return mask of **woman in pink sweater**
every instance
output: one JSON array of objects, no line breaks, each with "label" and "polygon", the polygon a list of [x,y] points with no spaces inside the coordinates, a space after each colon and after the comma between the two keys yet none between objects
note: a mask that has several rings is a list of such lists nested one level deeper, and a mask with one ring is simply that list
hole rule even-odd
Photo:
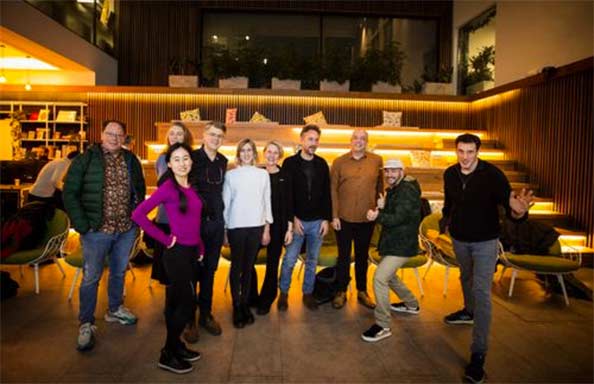
[{"label": "woman in pink sweater", "polygon": [[[193,368],[190,363],[200,359],[200,353],[189,349],[180,339],[181,334],[196,308],[195,288],[193,284],[193,279],[204,252],[204,246],[200,236],[202,201],[196,191],[192,189],[188,181],[188,176],[192,164],[190,147],[183,143],[177,143],[170,146],[166,153],[165,158],[168,168],[164,181],[154,193],[134,210],[132,218],[145,232],[166,248],[162,257],[162,261],[169,284],[166,288],[165,315],[167,331],[167,340],[161,352],[158,367],[178,374],[191,372]],[[170,235],[166,233],[147,218],[148,213],[160,205],[165,209],[170,224]]]}]

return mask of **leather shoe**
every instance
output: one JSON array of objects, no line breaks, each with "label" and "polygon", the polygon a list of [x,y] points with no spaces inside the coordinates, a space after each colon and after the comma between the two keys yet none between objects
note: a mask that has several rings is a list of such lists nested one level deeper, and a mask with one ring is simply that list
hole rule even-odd
[{"label": "leather shoe", "polygon": [[332,307],[336,309],[340,309],[341,308],[345,305],[346,301],[346,292],[342,291],[338,291],[332,301]]},{"label": "leather shoe", "polygon": [[288,295],[287,293],[283,293],[281,292],[277,302],[277,307],[279,311],[287,311],[288,307]]},{"label": "leather shoe", "polygon": [[190,344],[193,344],[198,342],[199,338],[199,331],[195,320],[194,320],[189,323],[186,326],[183,332],[182,336],[185,341]]},{"label": "leather shoe", "polygon": [[312,294],[304,294],[303,297],[303,302],[306,307],[310,310],[314,311],[318,309],[318,305],[316,300],[313,296]]},{"label": "leather shoe", "polygon": [[218,322],[216,321],[212,315],[213,314],[207,314],[209,315],[200,316],[199,324],[203,327],[206,331],[215,336],[221,335],[222,333],[222,329]]},{"label": "leather shoe", "polygon": [[233,324],[235,328],[242,328],[245,326],[245,322],[244,313],[241,307],[238,306],[234,306],[233,311]]},{"label": "leather shoe", "polygon": [[255,319],[248,305],[244,305],[241,309],[242,309],[243,315],[246,325],[249,325],[254,323]]},{"label": "leather shoe", "polygon": [[363,291],[359,291],[357,297],[358,302],[364,306],[370,309],[374,309],[375,308],[375,304],[371,299],[367,293],[368,292]]}]

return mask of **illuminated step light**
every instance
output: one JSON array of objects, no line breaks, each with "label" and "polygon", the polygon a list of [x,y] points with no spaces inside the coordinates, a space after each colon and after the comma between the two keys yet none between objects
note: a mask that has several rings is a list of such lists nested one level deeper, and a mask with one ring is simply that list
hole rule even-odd
[{"label": "illuminated step light", "polygon": [[585,235],[562,235],[558,238],[562,246],[585,246],[587,240]]},{"label": "illuminated step light", "polygon": [[594,249],[584,246],[566,246],[562,245],[562,252],[565,253],[594,253]]},{"label": "illuminated step light", "polygon": [[49,70],[56,71],[60,69],[43,61],[34,58],[18,57],[6,57],[4,58],[0,58],[0,65],[3,69],[18,70]]},{"label": "illuminated step light", "polygon": [[[417,138],[420,137],[432,138],[434,137],[454,139],[465,132],[447,132],[431,130],[387,130],[367,129],[368,134],[371,136],[405,137]],[[349,137],[355,128],[349,129],[338,128],[336,129],[322,127],[323,135],[343,135]],[[485,134],[481,132],[471,132],[483,139]],[[292,128],[293,132],[300,134],[302,128]]]}]

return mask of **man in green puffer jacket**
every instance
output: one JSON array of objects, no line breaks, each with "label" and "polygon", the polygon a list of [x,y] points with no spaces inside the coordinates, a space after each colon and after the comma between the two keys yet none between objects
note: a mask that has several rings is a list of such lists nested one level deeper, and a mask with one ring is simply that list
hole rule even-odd
[{"label": "man in green puffer jacket", "polygon": [[[418,230],[421,219],[421,190],[417,180],[409,176],[405,176],[404,167],[401,161],[397,159],[387,160],[384,167],[385,179],[388,186],[387,192],[378,198],[378,208],[368,211],[367,219],[371,221],[376,220],[382,227],[377,249],[382,258],[377,267],[374,277],[374,291],[376,300],[375,317],[375,323],[361,335],[363,340],[369,342],[375,342],[391,336],[390,326],[391,322],[390,310],[397,312],[412,314],[418,314],[420,309],[417,299],[396,274],[397,270],[407,262],[409,258],[418,254]],[[402,302],[390,305],[389,294],[390,287],[399,296]]]},{"label": "man in green puffer jacket", "polygon": [[95,341],[95,312],[98,286],[105,264],[105,259],[109,254],[109,265],[110,273],[108,290],[109,308],[104,317],[107,322],[118,322],[126,325],[136,323],[137,319],[123,304],[124,278],[130,252],[138,232],[136,225],[131,221],[131,212],[144,198],[146,190],[141,164],[135,155],[122,147],[125,137],[125,123],[113,120],[103,122],[102,140],[101,145],[92,145],[72,162],[65,180],[63,194],[64,204],[74,229],[80,233],[83,250],[83,277],[80,287],[79,296],[80,300],[78,350],[83,351],[92,349]]}]

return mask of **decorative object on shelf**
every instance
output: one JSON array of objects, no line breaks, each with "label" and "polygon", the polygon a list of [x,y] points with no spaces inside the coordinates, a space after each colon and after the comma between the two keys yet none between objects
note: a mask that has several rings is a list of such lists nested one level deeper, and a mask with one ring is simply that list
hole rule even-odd
[{"label": "decorative object on shelf", "polygon": [[249,80],[247,77],[239,76],[235,76],[237,77],[221,78],[218,82],[219,88],[244,89],[248,89]]},{"label": "decorative object on shelf", "polygon": [[237,116],[237,108],[228,108],[227,110],[226,108],[225,123],[226,124],[232,124],[236,122]]},{"label": "decorative object on shelf", "polygon": [[194,88],[198,87],[198,79],[196,68],[196,62],[188,58],[172,58],[169,62],[169,70],[168,83],[170,87],[190,88]]},{"label": "decorative object on shelf", "polygon": [[49,130],[50,129],[44,128],[37,128],[36,131],[36,139],[39,140],[45,140],[48,138]]},{"label": "decorative object on shelf", "polygon": [[467,67],[465,71],[466,75],[463,82],[467,94],[474,94],[494,87],[494,83],[493,68],[495,64],[495,47],[492,45],[483,47],[478,53],[470,58],[470,68]]},{"label": "decorative object on shelf", "polygon": [[301,80],[279,79],[280,78],[273,77],[271,80],[271,88],[273,89],[286,90],[300,90],[301,88]]},{"label": "decorative object on shelf", "polygon": [[305,117],[303,119],[305,123],[305,124],[309,124],[326,125],[328,124],[324,115],[322,111],[313,114]]},{"label": "decorative object on shelf", "polygon": [[37,120],[41,121],[45,121],[49,120],[49,109],[40,109],[38,113],[38,118]]},{"label": "decorative object on shelf", "polygon": [[401,81],[401,73],[403,64],[406,57],[404,53],[400,48],[399,43],[395,42],[381,49],[373,48],[368,48],[363,56],[356,60],[351,78],[352,80],[352,89],[358,91],[390,93],[399,93],[403,90],[400,85]]},{"label": "decorative object on shelf", "polygon": [[60,110],[55,120],[59,122],[76,122],[77,111],[75,110]]},{"label": "decorative object on shelf", "polygon": [[249,122],[251,123],[258,122],[270,122],[271,120],[267,118],[263,115],[256,111],[252,116]]},{"label": "decorative object on shelf", "polygon": [[397,112],[383,111],[383,121],[382,126],[389,127],[401,127],[402,113],[403,112]]},{"label": "decorative object on shelf", "polygon": [[24,112],[19,110],[20,111],[15,111],[10,114],[10,121],[9,123],[12,142],[12,158],[15,160],[20,160],[22,152],[20,151],[22,134],[21,125],[20,121],[25,119],[25,115]]},{"label": "decorative object on shelf", "polygon": [[201,119],[199,107],[195,109],[180,112],[180,119],[183,121],[189,121],[193,122],[200,121]]},{"label": "decorative object on shelf", "polygon": [[280,50],[271,59],[269,63],[271,76],[273,76],[271,80],[271,89],[294,90],[299,90],[301,87],[301,77],[303,74],[303,60],[302,56],[298,54],[294,46],[292,44]]},{"label": "decorative object on shelf", "polygon": [[351,64],[350,55],[350,51],[348,52],[336,48],[332,49],[328,49],[321,63],[320,86],[320,90],[323,91],[348,92],[350,88]]},{"label": "decorative object on shelf", "polygon": [[55,140],[59,140],[61,137],[61,132],[57,131],[56,130],[53,134],[53,139]]},{"label": "decorative object on shelf", "polygon": [[36,132],[32,130],[27,132],[27,139],[31,140],[35,139]]},{"label": "decorative object on shelf", "polygon": [[31,113],[30,114],[28,118],[28,120],[38,120],[39,114],[39,112],[37,111],[35,111]]}]

